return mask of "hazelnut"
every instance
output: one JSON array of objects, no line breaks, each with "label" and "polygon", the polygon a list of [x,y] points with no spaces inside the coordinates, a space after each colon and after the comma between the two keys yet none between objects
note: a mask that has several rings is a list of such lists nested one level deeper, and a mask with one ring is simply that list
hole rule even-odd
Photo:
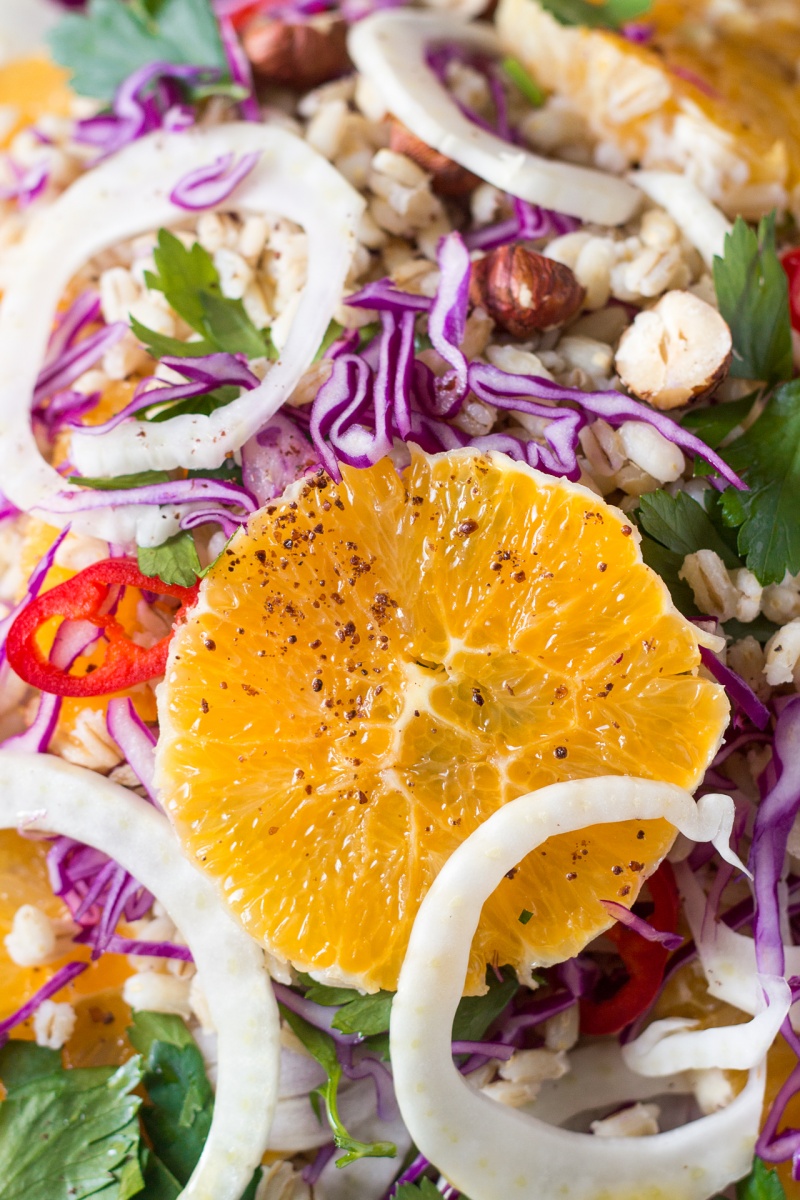
[{"label": "hazelnut", "polygon": [[586,292],[570,268],[561,263],[516,245],[506,245],[490,252],[486,256],[472,264],[470,295],[474,304],[482,306],[502,329],[519,338],[525,338],[534,332],[555,328],[566,323],[580,310]]},{"label": "hazelnut", "polygon": [[716,309],[689,292],[676,290],[667,293],[650,309],[640,312],[621,338],[615,358],[616,371],[630,392],[662,411],[686,405],[690,400],[710,392],[724,377],[730,364],[732,345],[731,331]]},{"label": "hazelnut", "polygon": [[351,67],[346,44],[347,27],[344,21],[326,17],[314,18],[306,22],[291,22],[260,15],[249,23],[243,34],[243,46],[257,76],[273,83],[284,85],[296,90],[305,90],[315,87],[347,72]]},{"label": "hazelnut", "polygon": [[479,178],[454,161],[429,146],[395,118],[392,118],[390,142],[390,149],[409,158],[432,176],[432,190],[438,194],[448,196],[463,196],[472,191],[480,182]]}]

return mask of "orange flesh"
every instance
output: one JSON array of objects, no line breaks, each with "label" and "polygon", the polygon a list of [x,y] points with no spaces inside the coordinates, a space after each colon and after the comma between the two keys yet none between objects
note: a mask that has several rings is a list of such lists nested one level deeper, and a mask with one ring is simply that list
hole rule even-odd
[{"label": "orange flesh", "polygon": [[[368,988],[394,987],[418,904],[445,859],[492,811],[515,796],[560,780],[620,772],[695,787],[727,723],[727,704],[720,688],[694,675],[699,656],[694,630],[672,607],[663,584],[641,562],[635,538],[621,515],[583,489],[536,474],[505,459],[462,452],[430,458],[418,453],[401,482],[391,463],[346,472],[340,487],[323,479],[255,515],[202,585],[201,602],[174,639],[162,700],[158,766],[164,799],[187,849],[219,883],[250,934],[304,969],[329,969]],[[665,822],[606,826],[552,839],[499,888],[487,904],[473,947],[468,990],[480,990],[487,963],[529,966],[534,942],[548,963],[570,956],[609,923],[599,897],[633,903],[642,878],[657,864],[675,833]],[[524,908],[535,915],[528,927],[517,919]]]}]

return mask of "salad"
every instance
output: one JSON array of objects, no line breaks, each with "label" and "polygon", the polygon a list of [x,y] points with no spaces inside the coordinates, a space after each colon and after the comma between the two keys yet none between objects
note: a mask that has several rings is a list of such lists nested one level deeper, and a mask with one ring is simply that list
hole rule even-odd
[{"label": "salad", "polygon": [[453,4],[352,0],[0,0],[0,1200],[711,1200],[775,1200],[800,1194],[800,818],[800,135],[797,6],[753,0],[457,0]]}]

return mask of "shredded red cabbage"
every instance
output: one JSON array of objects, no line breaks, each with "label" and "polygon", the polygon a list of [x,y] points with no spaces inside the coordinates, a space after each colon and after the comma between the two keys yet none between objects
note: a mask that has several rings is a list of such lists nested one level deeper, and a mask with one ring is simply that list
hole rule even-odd
[{"label": "shredded red cabbage", "polygon": [[227,14],[219,13],[219,25],[221,38],[233,82],[243,89],[244,94],[239,101],[239,107],[244,120],[260,123],[261,115],[256,95],[251,65],[237,36],[232,22]]},{"label": "shredded red cabbage", "polygon": [[513,205],[514,215],[504,221],[468,232],[463,239],[469,251],[478,250],[488,251],[513,241],[535,240],[549,236],[556,236],[573,231],[579,227],[580,223],[577,219],[536,206],[515,197],[509,197]]},{"label": "shredded red cabbage", "polygon": [[72,962],[59,969],[50,980],[37,990],[28,1001],[9,1017],[0,1022],[0,1047],[7,1042],[10,1031],[33,1016],[42,1003],[54,995],[65,987],[88,967],[88,963],[78,962]]},{"label": "shredded red cabbage", "polygon": [[740,490],[749,490],[743,480],[711,449],[701,440],[684,429],[664,414],[615,391],[595,392],[583,392],[578,389],[565,387],[543,378],[510,374],[492,365],[473,362],[469,369],[469,385],[476,395],[487,402],[502,408],[529,412],[528,399],[574,403],[586,413],[603,418],[613,427],[630,420],[640,421],[651,425],[668,440],[691,455],[701,457],[725,480]]},{"label": "shredded red cabbage", "polygon": [[116,322],[77,342],[73,339],[70,345],[60,355],[44,365],[38,377],[33,402],[38,405],[48,396],[66,389],[78,378],[97,363],[104,354],[120,341],[129,328],[125,322]]},{"label": "shredded red cabbage", "polygon": [[744,680],[739,675],[726,665],[709,649],[701,646],[700,653],[703,664],[719,683],[723,685],[734,703],[758,730],[764,730],[770,722],[770,712]]},{"label": "shredded red cabbage", "polygon": [[288,485],[307,473],[316,466],[319,460],[316,452],[288,414],[289,410],[276,414],[262,430],[241,447],[243,485],[255,498],[260,506],[283,494]]},{"label": "shredded red cabbage", "polygon": [[75,136],[77,141],[98,148],[102,159],[141,137],[159,128],[185,128],[189,111],[184,102],[184,86],[194,87],[207,86],[220,82],[222,74],[218,68],[179,64],[157,61],[143,66],[131,74],[116,90],[111,111],[78,122]]},{"label": "shredded red cabbage", "polygon": [[[438,416],[447,417],[455,414],[462,405],[467,389],[468,363],[460,347],[464,338],[468,305],[471,263],[468,251],[460,234],[454,232],[441,239],[437,252],[437,259],[440,270],[440,283],[428,317],[428,333],[434,348],[452,369],[434,383]],[[401,436],[405,436],[399,420],[396,425]]]},{"label": "shredded red cabbage", "polygon": [[603,906],[617,921],[636,932],[649,941],[661,944],[669,951],[677,950],[683,943],[682,934],[658,931],[645,920],[617,902],[601,899],[600,902]]},{"label": "shredded red cabbage", "polygon": [[107,729],[146,792],[151,804],[160,809],[156,796],[154,778],[156,737],[139,716],[130,698],[114,697],[108,701],[106,717]]},{"label": "shredded red cabbage", "polygon": [[50,179],[50,171],[47,162],[43,161],[24,169],[14,162],[10,157],[6,155],[6,160],[16,181],[10,186],[0,187],[0,200],[8,201],[15,200],[20,208],[26,208],[43,193]]},{"label": "shredded red cabbage", "polygon": [[177,480],[131,488],[108,490],[86,490],[59,493],[55,500],[41,506],[42,510],[62,515],[82,511],[133,504],[156,505],[176,505],[198,501],[214,504],[239,506],[248,514],[258,506],[245,489],[234,483],[215,479],[192,478]]},{"label": "shredded red cabbage", "polygon": [[[99,851],[66,837],[55,838],[47,857],[48,874],[53,893],[64,901],[76,922],[85,927],[75,940],[84,939],[92,945],[92,957],[97,958],[104,952],[121,919],[137,920],[146,915],[153,903],[153,896],[118,864]],[[85,932],[93,928],[91,936]]]},{"label": "shredded red cabbage", "polygon": [[259,386],[259,380],[249,369],[243,357],[225,352],[216,352],[209,355],[189,357],[164,356],[161,360],[162,364],[182,375],[188,382],[184,384],[167,384],[153,376],[146,377],[137,384],[132,400],[122,409],[104,423],[91,426],[78,425],[82,433],[88,436],[100,436],[147,408],[157,405],[168,404],[209,394],[219,387],[233,386],[248,390]]},{"label": "shredded red cabbage", "polygon": [[201,211],[215,206],[225,201],[256,165],[261,155],[258,151],[243,155],[237,164],[232,153],[222,155],[208,166],[194,169],[179,180],[170,194],[170,201],[178,207],[190,211]]}]

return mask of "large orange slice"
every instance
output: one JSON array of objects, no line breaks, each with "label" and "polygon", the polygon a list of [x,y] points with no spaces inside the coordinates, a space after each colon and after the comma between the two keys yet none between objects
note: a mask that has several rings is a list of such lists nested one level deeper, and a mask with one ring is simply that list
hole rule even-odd
[{"label": "large orange slice", "polygon": [[[699,676],[695,629],[674,610],[664,585],[641,561],[635,533],[622,515],[582,487],[544,476],[501,455],[484,457],[468,450],[430,457],[417,452],[402,479],[386,460],[369,470],[345,470],[341,486],[320,475],[254,516],[203,582],[198,605],[175,636],[159,704],[161,723],[157,768],[162,796],[188,851],[220,885],[243,925],[273,952],[304,969],[323,970],[363,988],[394,987],[419,901],[451,851],[496,808],[522,793],[559,780],[621,772],[695,788],[722,735],[729,711],[722,690]],[[550,963],[574,953],[609,922],[599,897],[633,903],[641,880],[665,853],[675,831],[662,822],[601,827],[552,840],[521,866],[488,903],[473,948],[469,988],[481,989],[487,963],[530,968],[529,928]],[[518,920],[524,909],[534,917],[529,927]]]}]

